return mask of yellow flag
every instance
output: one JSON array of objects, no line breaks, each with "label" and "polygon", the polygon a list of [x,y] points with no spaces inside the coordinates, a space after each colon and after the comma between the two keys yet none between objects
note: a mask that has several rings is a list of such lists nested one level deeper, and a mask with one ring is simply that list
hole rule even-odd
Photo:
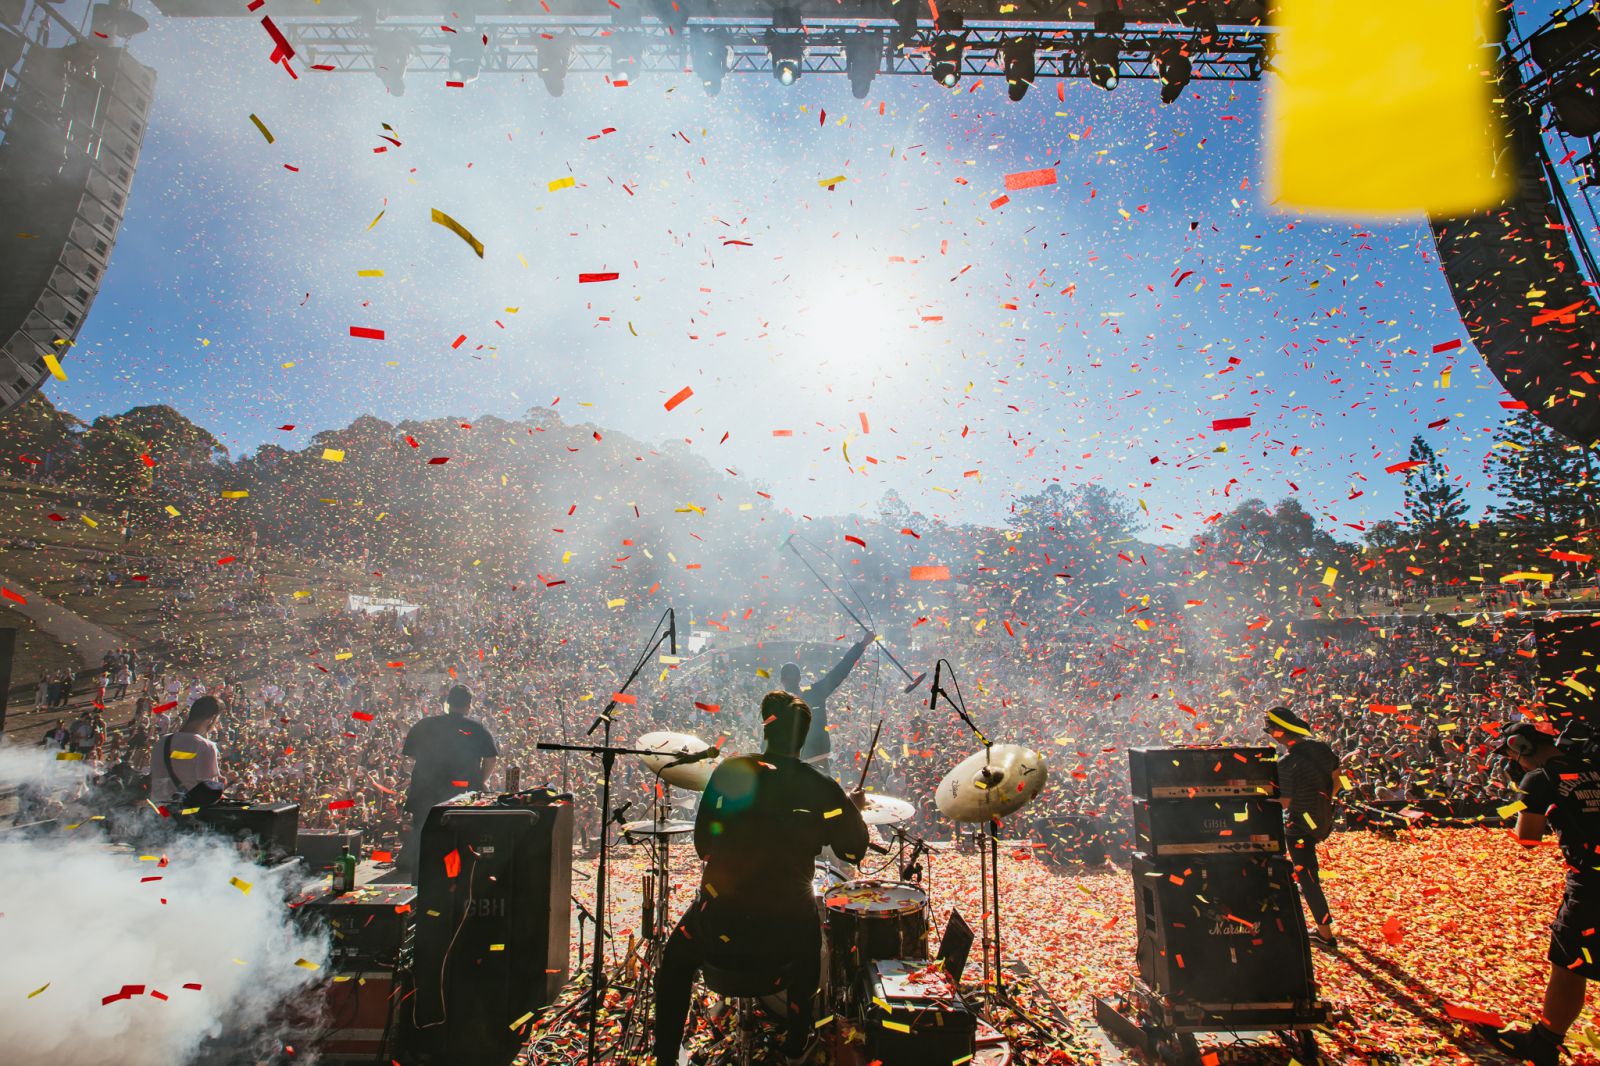
[{"label": "yellow flag", "polygon": [[1494,173],[1494,154],[1500,137],[1494,108],[1493,51],[1484,46],[1498,35],[1489,0],[1412,0],[1403,4],[1375,4],[1367,0],[1282,0],[1279,6],[1279,49],[1273,65],[1280,73],[1269,95],[1269,196],[1291,208],[1330,214],[1387,214],[1416,211],[1450,214],[1488,208],[1510,192],[1510,170]]}]

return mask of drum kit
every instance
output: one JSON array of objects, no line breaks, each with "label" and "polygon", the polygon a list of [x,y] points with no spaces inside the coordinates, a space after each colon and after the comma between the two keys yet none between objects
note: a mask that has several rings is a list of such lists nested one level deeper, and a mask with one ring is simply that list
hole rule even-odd
[{"label": "drum kit", "polygon": [[[818,858],[813,885],[823,929],[823,996],[836,1014],[859,1021],[868,1006],[861,992],[864,976],[873,963],[910,959],[925,967],[931,959],[929,937],[931,907],[917,861],[928,845],[907,829],[918,808],[908,800],[870,792],[861,813],[866,824],[888,834],[898,848],[898,880],[851,876],[857,872],[830,856]],[[989,826],[987,848],[980,847],[984,921],[983,984],[989,995],[1004,996],[1000,986],[998,846],[997,820],[1022,809],[1043,790],[1049,773],[1042,754],[1022,745],[990,744],[948,771],[933,796],[939,813],[954,822]],[[694,822],[672,798],[672,788],[703,793],[721,757],[706,741],[682,732],[650,732],[637,738],[633,754],[658,782],[652,818],[622,824],[624,839],[653,848],[653,862],[644,882],[645,935],[654,941],[641,960],[645,974],[659,964],[659,953],[674,923],[669,908],[669,843],[694,831]],[[874,851],[890,855],[890,849],[874,844]]]}]

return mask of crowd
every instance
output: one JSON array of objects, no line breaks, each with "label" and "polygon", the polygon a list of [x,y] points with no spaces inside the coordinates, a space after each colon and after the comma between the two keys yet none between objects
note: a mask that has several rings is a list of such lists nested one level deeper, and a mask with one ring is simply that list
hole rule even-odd
[{"label": "crowd", "polygon": [[[1035,640],[988,634],[956,619],[883,636],[907,664],[949,658],[975,724],[996,742],[1028,744],[1043,753],[1050,767],[1050,787],[1007,826],[1008,835],[1049,838],[1066,830],[1097,837],[1110,853],[1125,849],[1127,748],[1165,743],[1261,744],[1259,711],[1278,702],[1292,706],[1341,754],[1346,809],[1424,802],[1493,803],[1505,788],[1490,770],[1485,726],[1511,718],[1534,699],[1527,635],[1481,615],[1476,625],[1425,617],[1369,623],[1296,623],[1275,637],[1247,630],[1224,639],[1083,624]],[[550,783],[575,795],[580,836],[593,839],[598,766],[586,757],[537,752],[537,742],[581,738],[621,686],[645,639],[638,615],[593,608],[542,590],[489,593],[463,586],[440,588],[413,610],[329,610],[276,602],[240,573],[239,609],[272,610],[228,647],[172,641],[157,654],[110,656],[96,683],[98,694],[54,741],[99,760],[147,770],[150,746],[200,694],[218,696],[228,709],[215,731],[231,796],[298,802],[302,828],[360,828],[378,848],[398,842],[409,820],[401,808],[409,771],[400,746],[412,723],[439,710],[445,689],[463,683],[476,694],[473,709],[525,784]],[[614,713],[614,740],[623,744],[652,729],[689,732],[736,752],[757,746],[759,697],[777,685],[777,665],[797,658],[807,684],[834,665],[855,638],[826,613],[790,610],[766,624],[714,623],[700,653],[648,666]],[[929,710],[926,680],[911,693],[888,660],[869,651],[829,703],[834,771],[852,785],[877,722],[885,723],[867,787],[917,804],[913,830],[930,837],[949,834],[931,799],[942,774],[982,745],[945,702]],[[643,811],[650,782],[640,768],[623,759],[615,786]]]}]

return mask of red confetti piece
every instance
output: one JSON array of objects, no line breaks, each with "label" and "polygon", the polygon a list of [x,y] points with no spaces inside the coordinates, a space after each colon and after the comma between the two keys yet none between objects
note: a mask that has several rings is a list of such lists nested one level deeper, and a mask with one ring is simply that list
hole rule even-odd
[{"label": "red confetti piece", "polygon": [[198,991],[202,990],[202,984],[197,982],[192,982],[190,983],[186,983],[181,987],[186,990],[191,990]]},{"label": "red confetti piece", "polygon": [[280,431],[291,431],[295,429],[295,424],[286,424],[278,427]]},{"label": "red confetti piece", "polygon": [[226,556],[217,560],[217,565],[226,565],[236,561],[236,557],[232,556]]},{"label": "red confetti piece", "polygon": [[624,705],[632,706],[637,705],[637,697],[633,695],[625,693],[614,693],[611,698],[613,702]]},{"label": "red confetti piece", "polygon": [[401,661],[392,661],[387,663],[387,666],[391,668],[403,668],[405,662]]},{"label": "red confetti piece", "polygon": [[1474,1008],[1446,1003],[1446,1014],[1452,1018],[1474,1024],[1492,1025],[1496,1028],[1503,1028],[1506,1024],[1499,1014],[1486,1012]]},{"label": "red confetti piece", "polygon": [[152,713],[164,713],[177,707],[177,701],[173,700],[156,706],[152,708]]},{"label": "red confetti piece", "polygon": [[1010,199],[1008,195],[1003,194],[990,203],[991,209],[996,209],[1010,202]]},{"label": "red confetti piece", "polygon": [[429,459],[427,465],[442,465],[449,462],[449,457],[434,457]]},{"label": "red confetti piece", "polygon": [[353,719],[361,721],[374,721],[374,716],[372,713],[363,711],[354,711],[351,716]]},{"label": "red confetti piece", "polygon": [[51,513],[47,516],[50,520],[59,522],[65,520],[63,515],[55,513]]},{"label": "red confetti piece", "polygon": [[376,850],[371,853],[371,857],[374,862],[393,862],[393,854],[389,851]]},{"label": "red confetti piece", "polygon": [[1252,416],[1244,416],[1230,418],[1214,419],[1212,427],[1213,431],[1228,431],[1250,427],[1252,423]]},{"label": "red confetti piece", "polygon": [[1448,341],[1434,344],[1432,348],[1432,353],[1437,354],[1457,349],[1462,346],[1462,342],[1459,338]]},{"label": "red confetti piece", "polygon": [[443,861],[447,878],[454,879],[459,875],[461,863],[460,855],[458,850],[452,850],[443,857]]},{"label": "red confetti piece", "polygon": [[403,439],[413,448],[419,448],[420,446],[413,437],[408,435]]},{"label": "red confetti piece", "polygon": [[353,799],[334,800],[328,803],[327,808],[330,811],[349,809],[355,807],[355,802]]},{"label": "red confetti piece", "polygon": [[1557,550],[1550,552],[1550,558],[1557,561],[1561,561],[1581,563],[1587,563],[1593,560],[1593,555],[1589,554],[1578,553],[1562,551]]},{"label": "red confetti piece", "polygon": [[694,706],[698,709],[707,713],[716,713],[720,711],[720,704],[712,704],[695,701]]},{"label": "red confetti piece", "polygon": [[1054,167],[1008,174],[1005,178],[1005,188],[1010,191],[1053,185],[1057,183],[1057,171]]},{"label": "red confetti piece", "polygon": [[1385,472],[1390,474],[1408,471],[1425,465],[1422,460],[1410,460],[1393,464],[1385,468]]},{"label": "red confetti piece", "polygon": [[672,411],[694,394],[691,387],[685,386],[665,402],[664,406],[667,411]]},{"label": "red confetti piece", "polygon": [[793,430],[790,429],[772,430],[772,437],[793,437]]},{"label": "red confetti piece", "polygon": [[951,577],[948,566],[911,566],[909,576],[912,581],[948,581]]},{"label": "red confetti piece", "polygon": [[352,326],[349,329],[350,336],[355,338],[381,340],[385,339],[385,330],[366,327]]},{"label": "red confetti piece", "polygon": [[844,536],[844,540],[848,542],[853,543],[863,548],[867,547],[863,538],[848,534]]},{"label": "red confetti piece", "polygon": [[460,334],[451,345],[451,349],[459,349],[467,338],[465,334]]},{"label": "red confetti piece", "polygon": [[1526,402],[1515,400],[1500,401],[1500,405],[1503,409],[1514,410],[1529,410],[1528,406]]},{"label": "red confetti piece", "polygon": [[604,282],[617,280],[620,276],[618,272],[587,272],[579,274],[578,281],[581,284]]},{"label": "red confetti piece", "polygon": [[4,598],[24,605],[28,602],[26,598],[19,594],[7,588],[0,588],[0,593]]}]

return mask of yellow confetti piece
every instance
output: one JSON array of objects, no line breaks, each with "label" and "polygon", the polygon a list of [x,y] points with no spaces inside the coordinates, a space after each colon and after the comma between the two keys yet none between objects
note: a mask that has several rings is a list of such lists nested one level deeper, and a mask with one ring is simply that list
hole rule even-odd
[{"label": "yellow confetti piece", "polygon": [[1535,580],[1545,584],[1553,581],[1553,574],[1545,572],[1529,571],[1519,571],[1504,576],[1500,581],[1504,582],[1526,580]]},{"label": "yellow confetti piece", "polygon": [[369,224],[367,230],[369,231],[375,227],[384,215],[386,212],[386,208],[385,210],[381,210]]},{"label": "yellow confetti piece", "polygon": [[819,180],[819,186],[826,188],[845,182],[847,179],[844,175]]},{"label": "yellow confetti piece", "polygon": [[842,808],[837,808],[823,813],[823,816],[825,820],[834,818],[843,814]]},{"label": "yellow confetti piece", "polygon": [[29,993],[26,998],[31,999],[39,995],[50,987],[50,982],[47,983]]},{"label": "yellow confetti piece", "polygon": [[384,269],[363,269],[357,271],[358,277],[367,278],[380,278],[385,276]]},{"label": "yellow confetti piece", "polygon": [[321,967],[319,964],[303,958],[296,959],[295,966],[312,971],[318,971]]},{"label": "yellow confetti piece", "polygon": [[347,660],[353,657],[353,653],[346,651],[344,652],[340,652],[335,655],[335,660],[340,661]]},{"label": "yellow confetti piece", "polygon": [[1443,389],[1449,389],[1451,385],[1452,370],[1447,368],[1441,372],[1440,379],[1440,387]]},{"label": "yellow confetti piece", "polygon": [[256,114],[252,113],[248,116],[251,121],[261,133],[269,145],[275,143],[275,137]]},{"label": "yellow confetti piece", "polygon": [[92,528],[98,528],[98,522],[95,520],[87,516],[80,516],[83,522]]},{"label": "yellow confetti piece", "polygon": [[298,599],[310,597],[313,594],[307,590],[298,590],[293,593],[294,598]]},{"label": "yellow confetti piece", "polygon": [[56,755],[56,761],[82,761],[84,757],[82,753],[74,752],[58,752]]},{"label": "yellow confetti piece", "polygon": [[484,258],[484,245],[471,232],[450,216],[436,209],[431,209],[431,220],[435,223],[442,225],[457,235],[471,247],[480,259]]},{"label": "yellow confetti piece", "polygon": [[553,180],[548,183],[548,191],[553,192],[563,189],[570,188],[575,186],[575,178],[572,176],[565,177]]},{"label": "yellow confetti piece", "polygon": [[343,462],[345,458],[345,452],[339,449],[325,448],[322,453],[321,457],[324,461],[335,462]]},{"label": "yellow confetti piece", "polygon": [[1333,567],[1327,567],[1322,578],[1322,583],[1329,588],[1333,587],[1339,575],[1339,571]]},{"label": "yellow confetti piece", "polygon": [[194,759],[198,753],[183,751],[174,751],[170,753],[173,759],[181,761]]},{"label": "yellow confetti piece", "polygon": [[229,884],[238,889],[245,894],[249,894],[253,886],[250,882],[247,882],[237,877],[231,877]]},{"label": "yellow confetti piece", "polygon": [[491,944],[488,949],[492,952],[499,952],[504,951],[505,945],[503,944]]},{"label": "yellow confetti piece", "polygon": [[770,678],[771,676],[770,671],[765,668],[758,668],[756,672],[759,677],[766,678]]},{"label": "yellow confetti piece", "polygon": [[180,517],[180,512],[176,507],[171,505],[166,505],[165,509],[168,514],[173,517]]},{"label": "yellow confetti piece", "polygon": [[509,1027],[513,1031],[518,1029],[533,1018],[535,1012],[528,1012],[512,1023]]},{"label": "yellow confetti piece", "polygon": [[238,499],[247,498],[250,493],[246,490],[225,490],[220,493],[223,499]]},{"label": "yellow confetti piece", "polygon": [[1303,208],[1342,213],[1422,211],[1457,215],[1489,207],[1508,193],[1511,168],[1495,169],[1496,134],[1489,52],[1481,42],[1497,39],[1491,5],[1483,0],[1416,0],[1407,4],[1373,5],[1363,0],[1286,0],[1278,6],[1276,67],[1283,74],[1269,100],[1269,200]]},{"label": "yellow confetti piece", "polygon": [[910,1024],[890,1021],[886,1019],[881,1022],[882,1027],[897,1032],[908,1034],[912,1031]]},{"label": "yellow confetti piece", "polygon": [[610,608],[615,608],[623,606],[626,604],[626,598],[618,598],[616,599],[608,600],[606,605]]},{"label": "yellow confetti piece", "polygon": [[1521,799],[1497,808],[1498,815],[1502,818],[1509,818],[1526,809],[1526,805]]},{"label": "yellow confetti piece", "polygon": [[43,357],[43,361],[53,377],[61,381],[69,380],[64,372],[59,361],[55,355],[47,352]]}]

